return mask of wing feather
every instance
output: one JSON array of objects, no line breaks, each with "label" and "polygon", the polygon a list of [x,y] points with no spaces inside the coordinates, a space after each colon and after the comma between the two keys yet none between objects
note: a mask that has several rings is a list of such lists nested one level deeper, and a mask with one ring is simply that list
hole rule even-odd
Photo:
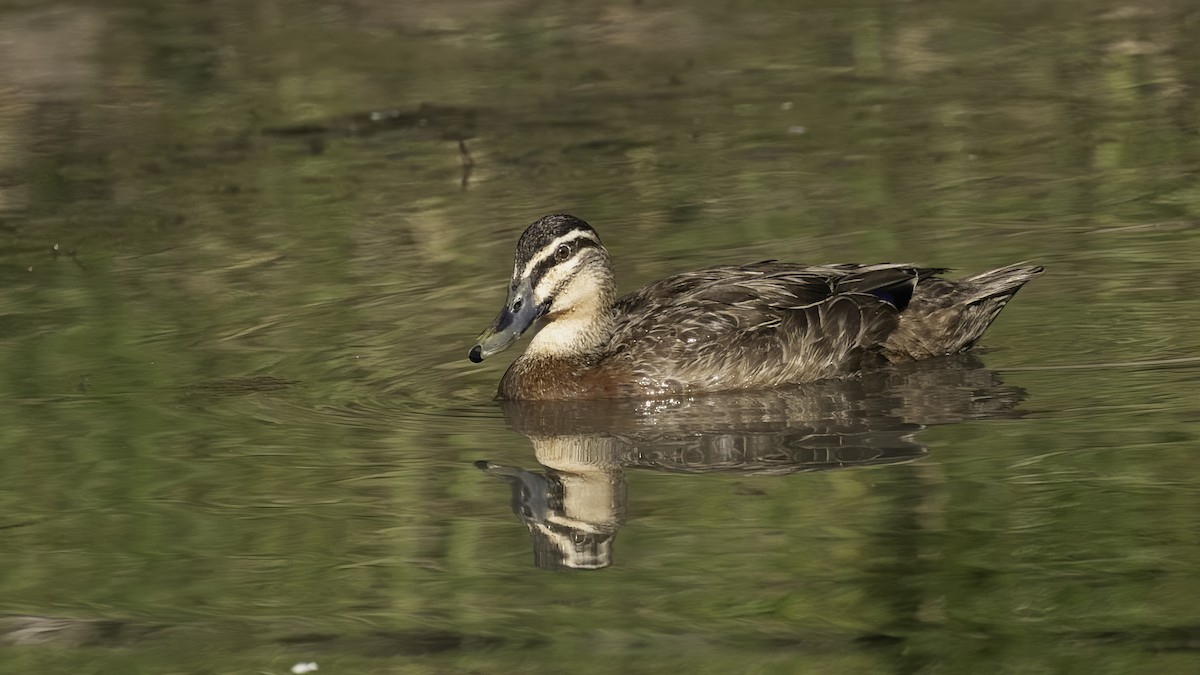
[{"label": "wing feather", "polygon": [[[711,387],[714,382],[737,383],[737,387],[759,387],[833,377],[856,371],[878,360],[882,344],[896,327],[899,308],[906,304],[914,283],[923,271],[908,265],[831,265],[811,267],[773,262],[710,268],[670,277],[617,300],[615,330],[608,352],[643,381],[660,381],[664,389],[686,390],[692,387]],[[893,296],[908,291],[902,302],[894,302]]]}]

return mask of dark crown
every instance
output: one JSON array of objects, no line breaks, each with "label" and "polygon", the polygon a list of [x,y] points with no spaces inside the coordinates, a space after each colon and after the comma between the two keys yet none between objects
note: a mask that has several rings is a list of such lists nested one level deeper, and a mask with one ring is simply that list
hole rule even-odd
[{"label": "dark crown", "polygon": [[545,216],[528,226],[518,241],[516,251],[516,258],[518,265],[523,265],[554,240],[573,231],[585,231],[598,238],[593,228],[583,220],[567,214],[555,214]]}]

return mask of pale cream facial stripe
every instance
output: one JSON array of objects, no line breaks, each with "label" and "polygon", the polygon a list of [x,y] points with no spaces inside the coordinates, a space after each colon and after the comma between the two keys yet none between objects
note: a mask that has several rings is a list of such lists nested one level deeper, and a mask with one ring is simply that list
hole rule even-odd
[{"label": "pale cream facial stripe", "polygon": [[571,258],[550,268],[542,277],[537,286],[533,289],[536,302],[540,304],[549,300],[551,296],[579,265],[582,254],[578,253]]},{"label": "pale cream facial stripe", "polygon": [[572,278],[553,298],[550,310],[553,320],[540,327],[527,348],[527,354],[571,354],[584,353],[603,339],[606,307],[600,290],[605,283],[603,279],[596,276],[596,270],[587,266],[572,277],[572,269],[578,267],[587,254],[580,253],[570,260],[551,269],[535,292],[535,298],[540,304],[550,300],[545,294],[555,291],[555,284],[561,283],[567,277]]},{"label": "pale cream facial stripe", "polygon": [[537,266],[540,263],[554,254],[559,245],[582,238],[589,239],[600,245],[598,237],[594,234],[585,230],[575,230],[553,240],[542,249],[535,256],[531,258],[518,278],[522,280],[528,277]]}]

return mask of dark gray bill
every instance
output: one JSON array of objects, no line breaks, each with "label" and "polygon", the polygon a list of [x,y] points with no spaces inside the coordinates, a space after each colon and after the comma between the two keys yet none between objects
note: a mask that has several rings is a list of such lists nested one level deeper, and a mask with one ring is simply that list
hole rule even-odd
[{"label": "dark gray bill", "polygon": [[469,359],[476,363],[507,348],[521,337],[524,332],[544,314],[545,308],[538,306],[535,302],[530,284],[526,279],[514,290],[510,292],[507,302],[496,319],[479,337],[476,344],[469,352]]}]

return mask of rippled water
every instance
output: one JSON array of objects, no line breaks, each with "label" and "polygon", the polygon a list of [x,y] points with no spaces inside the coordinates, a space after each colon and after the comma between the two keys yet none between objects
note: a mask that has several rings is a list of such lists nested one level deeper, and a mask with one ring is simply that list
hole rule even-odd
[{"label": "rippled water", "polygon": [[[1196,477],[1200,352],[1200,89],[1200,16],[1190,2],[855,3],[842,8],[774,3],[335,2],[9,3],[0,13],[0,400],[0,663],[7,672],[285,672],[314,661],[322,672],[859,672],[1194,673],[1200,665],[1200,481]],[[502,302],[515,237],[535,217],[569,211],[596,225],[613,255],[622,289],[703,265],[775,258],[808,262],[896,260],[951,267],[964,274],[1026,259],[1049,268],[1008,306],[974,357],[930,362],[856,381],[761,393],[581,406],[503,406],[490,400],[507,358],[471,365],[465,353]]]}]

